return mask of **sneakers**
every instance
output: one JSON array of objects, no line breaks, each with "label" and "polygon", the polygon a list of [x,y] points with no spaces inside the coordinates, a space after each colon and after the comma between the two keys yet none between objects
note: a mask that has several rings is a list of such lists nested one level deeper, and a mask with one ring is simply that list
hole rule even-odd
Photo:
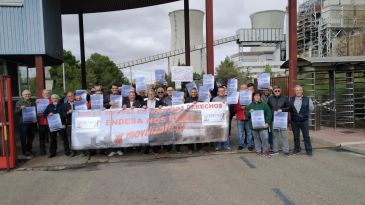
[{"label": "sneakers", "polygon": [[119,156],[123,156],[124,153],[120,150],[118,150],[117,153]]},{"label": "sneakers", "polygon": [[307,152],[307,156],[312,157],[313,156],[312,152]]},{"label": "sneakers", "polygon": [[288,152],[283,152],[284,156],[285,156],[289,157],[290,155],[290,153]]},{"label": "sneakers", "polygon": [[110,152],[108,156],[111,157],[112,157],[117,154],[115,153],[117,152],[111,151],[113,152]]},{"label": "sneakers", "polygon": [[271,156],[275,156],[279,154],[279,152],[273,152],[269,155]]},{"label": "sneakers", "polygon": [[249,152],[250,151],[253,151],[255,149],[252,147],[248,147]]},{"label": "sneakers", "polygon": [[225,151],[230,151],[231,149],[232,148],[229,147],[225,148]]},{"label": "sneakers", "polygon": [[238,149],[239,150],[243,150],[243,146],[239,146]]}]

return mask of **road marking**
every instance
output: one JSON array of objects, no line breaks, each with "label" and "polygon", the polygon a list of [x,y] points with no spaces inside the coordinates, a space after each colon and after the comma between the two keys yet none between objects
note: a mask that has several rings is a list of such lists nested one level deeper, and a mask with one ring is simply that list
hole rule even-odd
[{"label": "road marking", "polygon": [[297,205],[289,199],[279,188],[272,188],[272,190],[276,195],[283,203],[283,205]]},{"label": "road marking", "polygon": [[248,159],[243,156],[240,156],[240,158],[244,163],[245,161],[245,163],[248,167],[253,169],[257,167],[251,163]]}]

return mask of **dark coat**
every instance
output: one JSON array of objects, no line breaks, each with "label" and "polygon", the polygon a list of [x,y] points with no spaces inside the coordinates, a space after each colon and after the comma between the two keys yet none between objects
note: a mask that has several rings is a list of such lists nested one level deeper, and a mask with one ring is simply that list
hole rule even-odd
[{"label": "dark coat", "polygon": [[43,115],[46,119],[48,115],[52,112],[54,114],[60,114],[62,125],[66,125],[67,113],[67,105],[63,103],[59,103],[55,106],[54,104],[49,104],[45,110],[43,114]]}]

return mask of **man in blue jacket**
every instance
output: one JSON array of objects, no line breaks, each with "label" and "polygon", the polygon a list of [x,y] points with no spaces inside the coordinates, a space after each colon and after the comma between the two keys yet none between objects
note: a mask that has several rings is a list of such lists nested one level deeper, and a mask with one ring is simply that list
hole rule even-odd
[{"label": "man in blue jacket", "polygon": [[60,102],[60,99],[58,95],[54,94],[51,97],[51,99],[52,103],[48,105],[46,109],[43,114],[45,118],[46,118],[55,114],[59,114],[61,119],[62,124],[62,128],[61,129],[56,131],[50,132],[50,153],[49,158],[52,158],[56,156],[57,150],[57,134],[58,134],[62,137],[66,157],[70,155],[70,149],[68,140],[66,132],[66,128],[67,110],[67,106],[63,103]]},{"label": "man in blue jacket", "polygon": [[290,111],[291,115],[291,122],[292,130],[294,137],[294,154],[297,154],[301,152],[300,139],[300,131],[302,132],[306,153],[308,156],[312,156],[312,147],[310,138],[309,133],[309,116],[314,110],[314,106],[312,100],[308,97],[303,95],[303,87],[298,84],[295,88],[295,95],[290,98],[291,107]]}]

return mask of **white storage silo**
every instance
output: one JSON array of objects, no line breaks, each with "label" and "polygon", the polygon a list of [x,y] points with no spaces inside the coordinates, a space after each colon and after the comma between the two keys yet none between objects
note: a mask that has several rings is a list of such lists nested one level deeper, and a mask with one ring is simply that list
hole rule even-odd
[{"label": "white storage silo", "polygon": [[[177,11],[170,12],[169,15],[171,27],[171,49],[172,51],[185,48],[185,41],[184,18],[184,10],[175,10]],[[199,10],[190,10],[190,45],[192,46],[196,45],[200,45],[204,43],[203,29],[204,17],[204,12]],[[200,51],[191,52],[191,66],[193,66],[195,72],[199,73],[206,72],[206,54],[204,49],[202,52]],[[170,58],[170,66],[177,66],[180,62],[180,65],[185,63],[185,55],[173,56],[175,57]]]}]

